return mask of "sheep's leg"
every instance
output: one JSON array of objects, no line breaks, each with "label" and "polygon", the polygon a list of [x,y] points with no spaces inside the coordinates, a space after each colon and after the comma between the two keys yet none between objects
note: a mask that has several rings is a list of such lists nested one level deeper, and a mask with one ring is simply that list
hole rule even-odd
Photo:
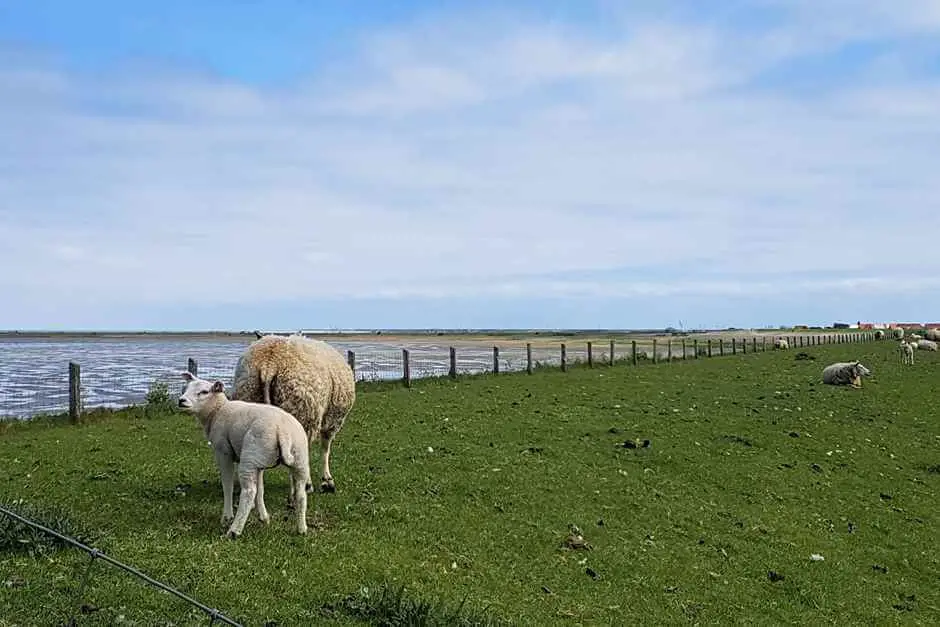
[{"label": "sheep's leg", "polygon": [[853,388],[860,388],[861,386],[861,377],[857,374],[853,379],[851,384]]},{"label": "sheep's leg", "polygon": [[234,465],[231,459],[227,456],[217,451],[216,456],[217,464],[220,470],[221,480],[223,492],[223,511],[221,521],[223,525],[228,523],[234,518],[233,511],[234,470]]},{"label": "sheep's leg", "polygon": [[306,517],[307,507],[306,480],[302,473],[295,469],[291,469],[292,481],[292,491],[296,496],[296,512],[295,510],[297,530],[299,534],[305,534],[307,531]]},{"label": "sheep's leg", "polygon": [[264,499],[264,492],[263,475],[264,469],[259,469],[257,472],[257,490],[255,500],[255,506],[257,510],[259,518],[262,523],[267,524],[270,522],[270,516],[265,506]]},{"label": "sheep's leg", "polygon": [[237,538],[242,532],[247,520],[248,516],[253,508],[257,489],[257,471],[253,469],[239,473],[239,482],[241,487],[238,509],[234,519],[227,533],[228,538]]},{"label": "sheep's leg", "polygon": [[321,484],[320,488],[322,492],[329,493],[335,493],[336,490],[334,481],[330,469],[330,458],[332,441],[335,435],[335,431],[325,431],[321,433],[320,441],[322,454],[322,469]]}]

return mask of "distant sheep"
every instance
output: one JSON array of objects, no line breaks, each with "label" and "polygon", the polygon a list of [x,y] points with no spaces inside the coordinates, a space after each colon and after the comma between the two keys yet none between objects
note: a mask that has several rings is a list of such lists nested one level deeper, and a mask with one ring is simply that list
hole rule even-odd
[{"label": "distant sheep", "polygon": [[785,350],[789,349],[789,345],[788,341],[784,338],[776,338],[774,341],[774,350]]},{"label": "distant sheep", "polygon": [[925,339],[933,341],[940,341],[940,329],[930,328],[925,333]]},{"label": "distant sheep", "polygon": [[892,331],[893,337],[896,339],[901,339],[903,338],[905,333],[903,328],[894,328]]},{"label": "distant sheep", "polygon": [[913,365],[914,361],[914,348],[912,344],[903,341],[899,343],[899,348],[901,359],[902,364],[907,365]]},{"label": "distant sheep", "polygon": [[[271,520],[264,503],[263,471],[282,464],[289,468],[291,479],[291,501],[295,504],[297,532],[306,534],[307,491],[312,490],[309,463],[309,445],[307,436],[300,422],[286,411],[275,406],[227,399],[222,381],[209,382],[185,371],[182,375],[187,383],[178,401],[179,407],[197,416],[213,449],[220,472],[223,491],[223,524],[232,521],[227,533],[228,537],[237,538],[242,532],[250,512],[256,505],[260,521],[266,524]],[[238,509],[234,517],[232,510],[234,466],[237,462],[240,491]]]},{"label": "distant sheep", "polygon": [[909,340],[916,341],[923,339],[921,335],[914,333],[912,333],[908,335]]},{"label": "distant sheep", "polygon": [[885,339],[885,333],[883,330],[879,329],[874,332],[874,339],[877,340],[881,340]]},{"label": "distant sheep", "polygon": [[916,342],[918,350],[938,351],[938,343],[927,339],[923,339]]},{"label": "distant sheep", "polygon": [[851,362],[839,362],[831,364],[825,367],[822,372],[823,383],[833,385],[850,385],[854,388],[861,388],[861,377],[870,375],[870,370],[858,361]]},{"label": "distant sheep", "polygon": [[344,356],[327,343],[295,334],[288,336],[267,335],[251,343],[236,365],[233,399],[277,405],[297,418],[306,430],[310,441],[320,440],[322,454],[321,491],[335,492],[335,485],[330,468],[331,445],[356,399],[355,377]]}]

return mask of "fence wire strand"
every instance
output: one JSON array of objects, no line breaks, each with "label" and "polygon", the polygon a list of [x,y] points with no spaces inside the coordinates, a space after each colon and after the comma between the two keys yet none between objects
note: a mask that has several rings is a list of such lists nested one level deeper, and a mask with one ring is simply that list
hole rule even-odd
[{"label": "fence wire strand", "polygon": [[[207,606],[195,599],[149,576],[144,573],[109,556],[95,548],[90,547],[79,541],[22,516],[0,505],[0,513],[17,521],[54,537],[88,554],[90,558],[79,587],[79,601],[86,585],[91,569],[98,560],[105,562],[127,573],[135,576],[150,585],[171,594],[204,612],[211,619],[209,624],[213,625],[218,621],[236,627],[242,627],[241,624],[229,618],[218,610]],[[75,615],[70,618],[74,621]]]}]

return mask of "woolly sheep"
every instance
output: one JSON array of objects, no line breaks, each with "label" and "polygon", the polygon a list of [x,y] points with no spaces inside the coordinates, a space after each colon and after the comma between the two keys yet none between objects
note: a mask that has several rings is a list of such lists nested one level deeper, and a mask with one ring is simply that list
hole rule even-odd
[{"label": "woolly sheep", "polygon": [[940,329],[930,328],[925,333],[925,339],[933,341],[940,341]]},{"label": "woolly sheep", "polygon": [[909,340],[918,341],[922,339],[923,339],[920,334],[912,333],[908,335]]},{"label": "woolly sheep", "polygon": [[828,365],[824,368],[822,373],[823,383],[833,385],[850,385],[854,388],[861,388],[861,377],[870,375],[870,370],[858,361],[851,362],[839,362]]},{"label": "woolly sheep", "polygon": [[874,332],[874,338],[877,340],[883,340],[885,337],[885,333],[883,330],[879,329]]},{"label": "woolly sheep", "polygon": [[785,350],[789,349],[789,345],[788,341],[784,338],[777,338],[774,342],[774,349],[780,349]]},{"label": "woolly sheep", "polygon": [[892,330],[893,336],[896,339],[902,339],[904,336],[904,329],[900,328],[895,328]]},{"label": "woolly sheep", "polygon": [[938,351],[938,343],[927,339],[923,339],[916,342],[917,347],[919,350]]},{"label": "woolly sheep", "polygon": [[913,365],[914,361],[914,349],[912,344],[903,341],[899,343],[899,347],[901,358],[902,364],[907,365]]},{"label": "woolly sheep", "polygon": [[278,405],[297,418],[308,433],[309,441],[320,440],[322,455],[321,492],[335,492],[335,485],[330,466],[331,447],[356,399],[355,376],[342,354],[327,343],[296,334],[289,336],[267,335],[251,343],[236,364],[233,399]]},{"label": "woolly sheep", "polygon": [[[291,499],[295,504],[297,532],[306,534],[307,492],[312,489],[310,474],[308,438],[300,422],[289,413],[275,406],[227,399],[222,381],[210,382],[183,371],[182,376],[187,382],[178,402],[179,407],[197,416],[207,438],[214,450],[216,461],[220,471],[223,493],[222,524],[232,521],[226,535],[236,539],[242,532],[250,512],[256,505],[260,521],[266,524],[271,520],[264,503],[263,471],[282,464],[289,468],[291,481]],[[232,510],[234,466],[237,462],[240,491],[237,513],[233,516]]]}]

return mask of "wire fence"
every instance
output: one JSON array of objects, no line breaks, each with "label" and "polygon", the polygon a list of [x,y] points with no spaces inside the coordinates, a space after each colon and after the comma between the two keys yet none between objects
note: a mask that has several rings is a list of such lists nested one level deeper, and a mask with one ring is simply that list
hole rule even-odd
[{"label": "wire fence", "polygon": [[[220,380],[231,390],[236,363],[244,348],[244,344],[201,342],[150,342],[136,344],[97,345],[99,352],[77,356],[65,353],[58,345],[44,352],[33,343],[28,346],[16,345],[13,353],[8,343],[0,356],[0,418],[19,419],[68,413],[73,419],[92,409],[113,409],[146,404],[151,394],[173,397],[183,387],[180,372],[187,368],[205,379]],[[819,334],[660,337],[623,341],[519,342],[488,345],[469,343],[459,346],[417,342],[405,348],[335,343],[336,349],[344,351],[358,381],[380,381],[401,380],[408,386],[413,379],[527,371],[620,363],[637,365],[770,351],[780,338],[792,349],[828,344],[866,342],[878,338],[874,332],[832,332]]]},{"label": "wire fence", "polygon": [[88,546],[74,538],[69,537],[0,505],[0,513],[21,524],[46,534],[62,542],[86,553],[90,559],[81,577],[77,592],[73,610],[66,624],[72,625],[77,624],[77,614],[90,605],[85,602],[84,595],[93,568],[98,562],[103,562],[139,579],[148,585],[170,594],[202,611],[209,620],[208,625],[223,624],[240,627],[241,625],[218,610],[210,607],[172,587],[149,576],[139,570],[121,562],[94,548]]}]

